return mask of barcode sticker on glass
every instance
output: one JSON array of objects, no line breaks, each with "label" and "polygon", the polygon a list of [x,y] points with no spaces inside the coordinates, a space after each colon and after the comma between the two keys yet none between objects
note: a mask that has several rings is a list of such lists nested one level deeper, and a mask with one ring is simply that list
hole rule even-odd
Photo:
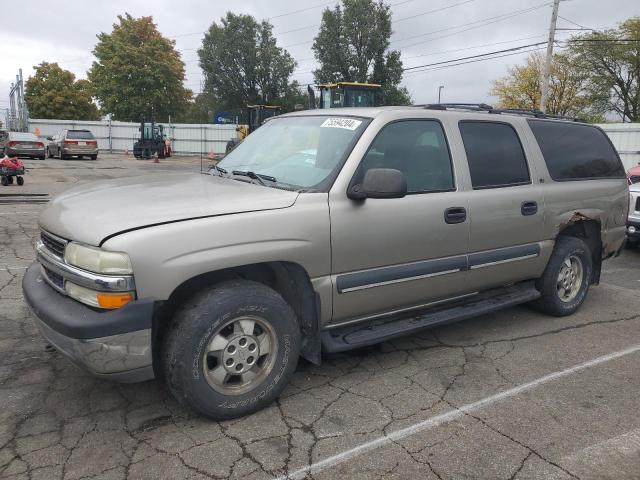
[{"label": "barcode sticker on glass", "polygon": [[321,127],[328,128],[341,128],[350,130],[354,130],[358,128],[363,121],[349,118],[327,118],[321,125]]}]

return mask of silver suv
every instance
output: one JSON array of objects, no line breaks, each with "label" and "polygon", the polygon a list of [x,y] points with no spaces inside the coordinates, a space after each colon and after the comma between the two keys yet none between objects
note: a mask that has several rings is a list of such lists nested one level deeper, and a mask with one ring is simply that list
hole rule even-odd
[{"label": "silver suv", "polygon": [[585,123],[495,110],[474,112],[453,106],[348,109],[298,112],[272,118],[207,173],[150,175],[77,187],[54,199],[40,216],[41,240],[37,246],[38,262],[29,268],[23,279],[24,295],[44,336],[75,362],[102,377],[129,382],[162,377],[177,398],[209,418],[229,418],[247,414],[272,402],[288,383],[300,356],[319,365],[322,352],[339,352],[414,333],[421,329],[525,303],[556,317],[574,313],[583,302],[590,286],[599,282],[601,261],[618,253],[624,242],[629,201],[627,181],[620,159],[603,131]]},{"label": "silver suv", "polygon": [[93,160],[97,160],[98,150],[98,146],[96,138],[90,130],[82,129],[65,129],[52,136],[47,138],[50,142],[47,146],[47,155],[49,158],[58,157],[63,160],[65,160],[75,156],[81,159],[86,156]]}]

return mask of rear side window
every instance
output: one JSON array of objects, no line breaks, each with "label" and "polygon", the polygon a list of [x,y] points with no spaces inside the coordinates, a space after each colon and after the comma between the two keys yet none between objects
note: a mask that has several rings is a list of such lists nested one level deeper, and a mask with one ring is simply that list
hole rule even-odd
[{"label": "rear side window", "polygon": [[603,131],[592,126],[539,120],[529,120],[528,122],[540,148],[551,176],[555,181],[563,181],[605,178],[625,178],[624,169],[613,147]]},{"label": "rear side window", "polygon": [[93,134],[89,131],[85,130],[69,130],[67,133],[66,138],[71,139],[94,139],[94,138]]},{"label": "rear side window", "polygon": [[515,130],[510,125],[503,123],[479,121],[461,121],[459,125],[469,165],[473,189],[497,188],[530,183],[530,176],[523,148]]}]

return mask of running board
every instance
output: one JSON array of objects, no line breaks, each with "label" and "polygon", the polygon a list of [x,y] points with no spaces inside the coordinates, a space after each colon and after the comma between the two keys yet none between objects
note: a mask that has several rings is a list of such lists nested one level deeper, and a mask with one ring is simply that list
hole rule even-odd
[{"label": "running board", "polygon": [[324,352],[340,352],[372,345],[378,343],[399,337],[409,335],[426,328],[455,322],[496,311],[508,307],[532,301],[540,297],[540,292],[534,287],[534,282],[530,281],[507,287],[482,293],[470,299],[465,299],[464,303],[458,302],[456,304],[429,310],[425,313],[411,316],[384,318],[363,324],[355,325],[346,325],[342,328],[336,327],[322,332],[322,344]]}]

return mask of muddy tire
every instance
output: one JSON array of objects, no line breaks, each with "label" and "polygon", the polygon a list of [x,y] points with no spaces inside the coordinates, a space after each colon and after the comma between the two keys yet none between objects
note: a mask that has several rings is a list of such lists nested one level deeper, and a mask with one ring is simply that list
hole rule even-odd
[{"label": "muddy tire", "polygon": [[564,316],[573,314],[583,303],[588,291],[593,272],[593,264],[591,251],[584,241],[578,238],[560,236],[557,240],[551,257],[543,274],[536,282],[536,287],[543,295],[537,300],[532,302],[532,306],[543,313],[555,316]]},{"label": "muddy tire", "polygon": [[201,290],[188,299],[176,313],[165,336],[161,359],[166,382],[173,395],[180,401],[204,416],[215,419],[235,418],[260,410],[275,400],[286,386],[297,365],[300,346],[300,332],[294,312],[277,292],[260,283],[242,280],[232,280]]}]

